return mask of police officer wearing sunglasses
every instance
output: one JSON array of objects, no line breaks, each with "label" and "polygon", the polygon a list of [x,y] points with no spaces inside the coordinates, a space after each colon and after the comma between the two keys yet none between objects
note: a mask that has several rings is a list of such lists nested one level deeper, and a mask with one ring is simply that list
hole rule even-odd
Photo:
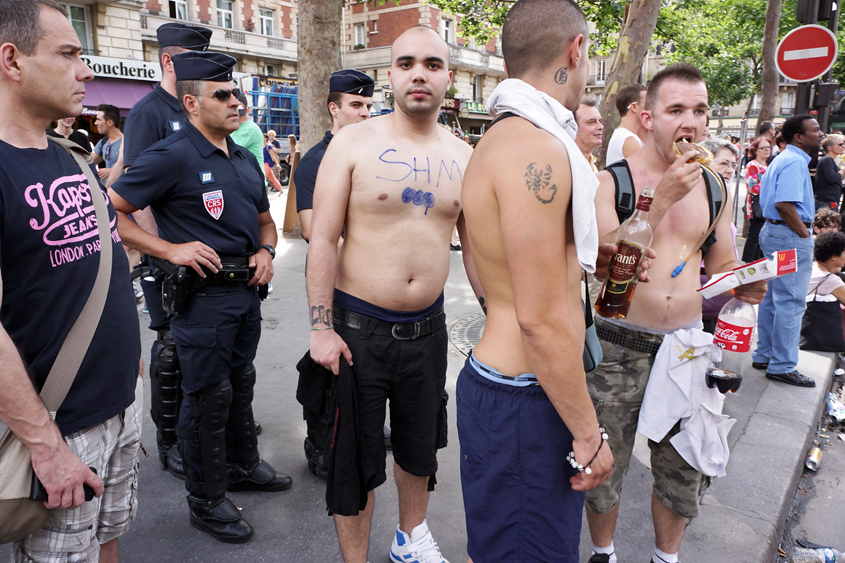
[{"label": "police officer wearing sunglasses", "polygon": [[[226,495],[227,490],[283,491],[291,487],[291,478],[278,473],[259,457],[251,404],[256,375],[253,363],[261,330],[259,290],[272,279],[277,232],[270,211],[262,174],[253,155],[227,137],[239,127],[237,91],[231,78],[235,59],[224,54],[208,52],[186,52],[173,56],[177,95],[187,119],[180,130],[144,153],[109,192],[119,216],[119,233],[126,243],[156,258],[168,274],[163,287],[165,309],[169,309],[171,330],[181,363],[183,398],[178,423],[179,444],[185,465],[191,524],[222,542],[243,543],[252,537],[253,529]],[[131,212],[150,205],[158,226],[159,237],[146,232],[126,216]]]}]

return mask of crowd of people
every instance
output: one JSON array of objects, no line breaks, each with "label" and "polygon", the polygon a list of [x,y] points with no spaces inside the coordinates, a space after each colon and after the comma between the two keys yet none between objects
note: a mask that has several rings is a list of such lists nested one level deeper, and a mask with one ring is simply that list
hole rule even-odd
[{"label": "crowd of people", "polygon": [[[145,368],[129,271],[137,270],[156,338],[149,355],[150,400],[160,466],[186,483],[189,524],[223,543],[247,543],[255,532],[226,492],[248,490],[272,493],[289,489],[293,480],[260,457],[257,437],[262,431],[252,412],[262,304],[273,278],[277,230],[268,199],[293,174],[299,218],[308,249],[306,275],[311,343],[298,365],[298,399],[306,421],[305,455],[310,471],[326,480],[326,501],[346,563],[366,563],[375,489],[387,481],[386,449],[393,449],[393,475],[399,492],[398,523],[388,555],[394,563],[446,563],[426,519],[427,501],[437,482],[437,451],[447,445],[447,336],[444,292],[452,249],[459,245],[469,282],[487,318],[483,335],[458,376],[456,395],[461,478],[470,561],[578,561],[582,514],[586,513],[592,547],[589,563],[616,563],[614,535],[623,485],[638,430],[649,438],[653,485],[654,563],[677,563],[682,536],[712,478],[724,476],[726,428],[683,424],[704,409],[667,391],[667,366],[675,348],[684,349],[690,381],[702,381],[711,327],[725,296],[703,302],[697,292],[706,278],[739,266],[729,191],[741,154],[735,140],[709,134],[707,84],[695,66],[677,63],[657,72],[648,85],[626,84],[615,96],[621,122],[609,140],[606,170],[599,171],[595,154],[606,132],[595,101],[583,98],[590,68],[588,23],[574,0],[518,0],[509,11],[501,32],[508,75],[486,103],[495,119],[476,146],[437,123],[441,105],[452,79],[448,45],[430,27],[410,27],[390,47],[395,112],[370,120],[374,81],[354,68],[333,73],[325,102],[333,127],[297,163],[298,140],[290,135],[287,154],[272,130],[265,135],[250,117],[248,99],[232,80],[235,58],[208,50],[211,30],[179,22],[157,28],[162,81],[129,112],[121,134],[119,110],[110,104],[98,107],[96,147],[72,125],[92,74],[64,8],[51,0],[0,0],[0,99],[8,110],[0,125],[0,254],[3,274],[0,340],[0,419],[30,451],[33,469],[48,493],[49,520],[12,546],[13,561],[118,561],[117,542],[135,516]],[[731,296],[759,307],[759,340],[752,362],[768,379],[801,387],[816,384],[797,370],[798,353],[822,324],[801,323],[804,310],[828,324],[845,296],[845,282],[835,275],[845,264],[845,235],[839,232],[845,136],[823,134],[814,117],[798,114],[776,130],[764,123],[746,155],[747,262],[793,247],[799,256],[797,274],[736,287]],[[603,281],[616,251],[617,231],[643,205],[655,237],[625,284],[641,282],[625,319],[588,314],[595,296],[581,300],[585,273]],[[60,409],[49,414],[38,397],[101,271],[107,272],[108,288],[88,351]],[[91,186],[75,161],[73,142],[85,151],[103,184]],[[700,141],[714,155],[708,169],[674,145]],[[589,368],[582,353],[592,324],[602,358]],[[110,237],[98,233],[93,200],[107,201]],[[678,271],[675,256],[695,247],[712,226],[690,267]],[[86,503],[83,484],[93,489],[96,499]],[[98,266],[108,245],[112,263]]]}]

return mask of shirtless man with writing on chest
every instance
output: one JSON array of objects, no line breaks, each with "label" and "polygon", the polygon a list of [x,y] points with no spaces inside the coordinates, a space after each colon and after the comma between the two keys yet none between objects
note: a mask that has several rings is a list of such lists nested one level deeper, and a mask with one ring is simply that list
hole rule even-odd
[{"label": "shirtless man with writing on chest", "polygon": [[[307,283],[312,326],[310,351],[312,359],[335,373],[334,438],[329,447],[327,504],[334,518],[345,563],[367,562],[369,528],[374,502],[373,490],[386,481],[383,427],[387,399],[390,403],[394,474],[399,494],[399,523],[389,555],[394,563],[422,560],[445,563],[424,519],[437,465],[436,450],[445,446],[440,433],[445,427],[445,386],[448,338],[443,307],[443,289],[450,267],[449,239],[456,223],[463,236],[460,196],[462,176],[473,149],[437,125],[437,116],[451,79],[448,47],[436,33],[425,27],[415,27],[402,34],[392,47],[391,85],[395,93],[396,112],[343,128],[334,138],[326,154],[315,185],[313,223],[307,263]],[[474,280],[467,246],[463,257]],[[344,243],[338,252],[338,240],[345,227]]]},{"label": "shirtless man with writing on chest", "polygon": [[[677,64],[658,72],[649,85],[641,121],[649,133],[643,148],[627,159],[637,196],[645,186],[656,190],[648,221],[654,230],[653,248],[657,255],[649,270],[651,282],[636,288],[628,315],[623,321],[595,317],[604,357],[597,369],[586,376],[600,424],[606,428],[616,464],[610,478],[598,488],[587,492],[586,506],[594,552],[590,563],[615,563],[613,540],[620,493],[635,439],[638,415],[655,356],[664,335],[682,328],[701,328],[702,299],[696,290],[700,288],[699,267],[703,254],[698,251],[675,279],[672,272],[686,257],[710,227],[708,193],[700,163],[692,162],[693,152],[677,158],[672,143],[700,138],[708,109],[706,86],[699,72],[691,65]],[[699,500],[710,480],[690,466],[668,442],[679,430],[677,424],[659,444],[649,441],[654,482],[652,506],[656,540],[654,563],[675,563],[687,520],[697,516]],[[726,208],[714,232],[716,238],[705,243],[703,259],[708,276],[733,269],[737,264],[730,225],[730,195],[721,203]],[[615,210],[615,184],[607,170],[599,174],[600,183],[595,199],[601,242],[614,242],[619,224]],[[743,285],[735,289],[736,297],[753,304],[762,301],[766,283]]]}]

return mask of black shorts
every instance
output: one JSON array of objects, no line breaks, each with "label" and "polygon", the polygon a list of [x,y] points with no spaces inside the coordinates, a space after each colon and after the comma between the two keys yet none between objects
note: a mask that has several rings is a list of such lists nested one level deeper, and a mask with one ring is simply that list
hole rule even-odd
[{"label": "black shorts", "polygon": [[[390,399],[390,427],[394,461],[406,472],[419,477],[433,477],[437,469],[436,450],[446,446],[446,403],[448,396],[445,391],[448,337],[445,316],[442,312],[431,317],[432,332],[414,339],[400,340],[391,335],[389,330],[384,330],[385,322],[360,314],[362,321],[360,329],[344,326],[335,320],[335,330],[350,348],[353,360],[353,370],[358,380],[359,392],[358,410],[363,464],[371,474],[364,476],[369,491],[386,482],[386,452],[383,433],[387,400]],[[434,483],[433,478],[429,486],[430,491]]]}]

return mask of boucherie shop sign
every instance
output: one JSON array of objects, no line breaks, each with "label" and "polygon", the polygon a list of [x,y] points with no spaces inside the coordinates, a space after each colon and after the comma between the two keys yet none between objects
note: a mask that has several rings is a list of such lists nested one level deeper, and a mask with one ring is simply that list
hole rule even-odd
[{"label": "boucherie shop sign", "polygon": [[159,64],[150,62],[94,56],[83,55],[81,58],[92,70],[96,76],[101,77],[129,79],[156,82],[161,80],[161,69]]}]

